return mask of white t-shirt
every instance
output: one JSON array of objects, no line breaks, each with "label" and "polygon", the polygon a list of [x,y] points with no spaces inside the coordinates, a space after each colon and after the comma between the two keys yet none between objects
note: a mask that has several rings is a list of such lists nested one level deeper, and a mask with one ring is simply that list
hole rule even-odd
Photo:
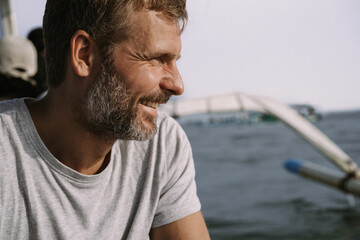
[{"label": "white t-shirt", "polygon": [[194,165],[190,145],[186,135],[176,121],[159,112],[158,121],[158,132],[153,139],[141,142],[137,141],[117,141],[112,148],[111,160],[106,169],[96,175],[84,175],[67,167],[55,158],[44,145],[35,128],[23,98],[0,103],[0,239],[129,239],[138,240],[147,239],[151,227],[156,227],[170,223],[200,210],[200,204],[196,192]]}]

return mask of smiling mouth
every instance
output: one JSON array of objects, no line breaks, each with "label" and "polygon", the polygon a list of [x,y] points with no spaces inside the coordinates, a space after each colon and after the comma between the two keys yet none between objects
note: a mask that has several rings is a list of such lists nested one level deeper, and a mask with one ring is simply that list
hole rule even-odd
[{"label": "smiling mouth", "polygon": [[158,94],[154,94],[141,97],[138,101],[138,103],[139,103],[145,107],[146,107],[157,110],[156,109],[162,104],[163,104],[167,103],[171,95],[167,93],[162,93]]},{"label": "smiling mouth", "polygon": [[150,102],[141,102],[142,105],[156,109],[157,108],[160,106],[160,103]]}]

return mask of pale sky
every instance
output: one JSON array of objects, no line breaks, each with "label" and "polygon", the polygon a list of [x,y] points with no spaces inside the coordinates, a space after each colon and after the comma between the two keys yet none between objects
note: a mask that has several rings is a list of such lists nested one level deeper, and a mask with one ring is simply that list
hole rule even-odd
[{"label": "pale sky", "polygon": [[[188,26],[183,34],[183,50],[179,66],[185,85],[184,98],[193,98],[234,92],[239,91],[251,94],[267,96],[286,103],[309,103],[322,110],[337,110],[360,109],[360,0],[193,0],[188,0],[189,22]],[[46,0],[13,0],[18,22],[20,35],[25,36],[33,27],[40,26]]]}]

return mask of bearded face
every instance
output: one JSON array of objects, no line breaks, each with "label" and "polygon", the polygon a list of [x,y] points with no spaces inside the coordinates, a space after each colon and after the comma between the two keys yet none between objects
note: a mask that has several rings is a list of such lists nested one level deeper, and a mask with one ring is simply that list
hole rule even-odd
[{"label": "bearded face", "polygon": [[170,94],[162,91],[155,92],[151,91],[143,95],[135,94],[130,87],[120,76],[116,71],[110,56],[102,63],[98,74],[88,94],[85,104],[86,112],[88,116],[87,125],[90,131],[105,138],[114,140],[116,139],[144,141],[151,138],[157,133],[157,117],[140,110],[139,103],[166,103],[170,97]]},{"label": "bearded face", "polygon": [[171,95],[181,95],[184,90],[183,82],[177,67],[177,61],[180,57],[181,49],[180,26],[179,21],[172,21],[155,11],[144,11],[134,11],[133,18],[132,33],[125,39],[116,43],[107,51],[101,64],[100,69],[92,84],[87,92],[87,96],[82,105],[87,116],[85,124],[88,130],[99,136],[113,140],[117,139],[132,140],[145,140],[151,138],[157,131],[157,108],[159,104],[166,103]]}]

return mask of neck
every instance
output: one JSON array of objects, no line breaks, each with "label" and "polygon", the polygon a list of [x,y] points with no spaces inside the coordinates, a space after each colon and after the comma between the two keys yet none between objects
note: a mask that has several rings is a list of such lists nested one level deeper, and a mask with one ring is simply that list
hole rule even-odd
[{"label": "neck", "polygon": [[91,133],[84,128],[77,119],[79,118],[79,108],[74,107],[74,100],[67,102],[65,98],[62,99],[58,98],[49,92],[48,96],[39,101],[26,102],[33,121],[41,139],[52,154],[60,161],[67,166],[81,173],[89,175],[95,174],[100,172],[106,167],[110,160],[110,155],[111,149],[115,141],[102,138]]}]

